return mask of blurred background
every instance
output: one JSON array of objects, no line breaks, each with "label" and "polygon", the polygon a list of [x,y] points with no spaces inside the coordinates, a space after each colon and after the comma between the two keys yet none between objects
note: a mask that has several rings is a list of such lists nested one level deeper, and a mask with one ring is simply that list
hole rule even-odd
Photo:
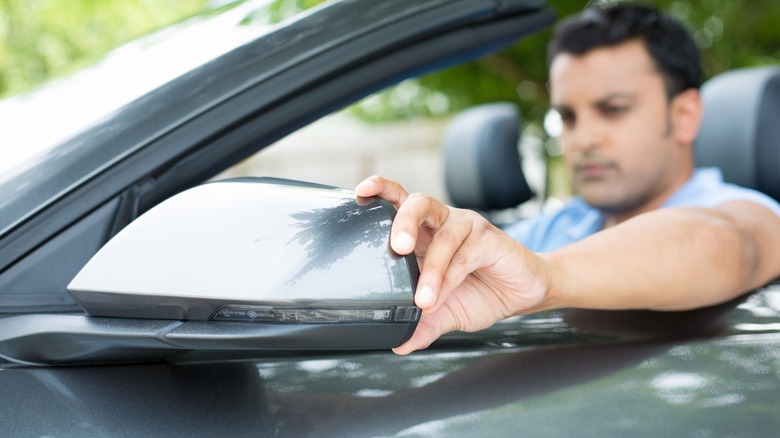
[{"label": "blurred background", "polygon": [[[474,62],[407,81],[369,97],[282,140],[283,148],[275,146],[219,176],[273,175],[349,187],[370,174],[381,173],[404,182],[411,191],[425,191],[445,199],[439,145],[443,130],[452,116],[463,109],[483,102],[508,101],[520,106],[523,120],[522,151],[531,164],[536,163],[543,168],[529,173],[532,184],[547,197],[562,198],[568,196],[568,181],[560,162],[561,146],[544,130],[544,119],[548,109],[546,46],[552,31],[548,30],[532,36],[507,49]],[[141,36],[152,34],[172,24],[190,21],[236,7],[246,2],[215,0],[0,0],[0,98],[20,100],[37,88],[62,79],[105,59],[113,50]],[[702,51],[702,60],[706,77],[734,68],[780,63],[780,1],[724,0],[656,0],[646,1],[680,18],[693,33]],[[248,24],[272,25],[320,4],[323,0],[272,0],[263,13],[248,14],[242,19]],[[560,19],[598,1],[572,0],[549,0]],[[14,157],[26,155],[17,150],[27,148],[23,142],[0,143],[1,159],[11,165]],[[0,129],[13,123],[13,111],[0,112]],[[126,84],[116,83],[117,92]],[[187,50],[201,50],[195,44]]]}]

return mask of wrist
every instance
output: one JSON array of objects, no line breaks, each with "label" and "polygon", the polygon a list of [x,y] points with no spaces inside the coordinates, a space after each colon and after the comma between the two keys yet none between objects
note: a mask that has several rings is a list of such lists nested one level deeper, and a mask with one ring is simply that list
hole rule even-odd
[{"label": "wrist", "polygon": [[544,292],[540,302],[522,313],[532,313],[547,310],[552,310],[567,307],[564,303],[563,297],[561,291],[560,284],[562,281],[561,274],[557,268],[559,266],[555,261],[555,257],[554,253],[537,253],[535,255],[538,261],[538,277],[541,281]]}]

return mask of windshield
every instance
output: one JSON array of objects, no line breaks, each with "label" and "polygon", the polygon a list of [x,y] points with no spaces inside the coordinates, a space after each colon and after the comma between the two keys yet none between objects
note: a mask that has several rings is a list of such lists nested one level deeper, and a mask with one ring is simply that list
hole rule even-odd
[{"label": "windshield", "polygon": [[13,227],[39,205],[43,205],[67,188],[50,184],[47,190],[39,190],[35,197],[28,196],[25,205],[15,205],[26,188],[42,175],[34,175],[34,170],[43,161],[50,161],[68,152],[68,148],[76,147],[70,139],[105,119],[141,97],[213,59],[268,32],[273,26],[268,6],[273,0],[258,0],[233,3],[228,6],[214,2],[199,16],[131,42],[113,51],[96,64],[69,77],[52,82],[33,92],[0,100],[0,120],[4,121],[0,136],[0,230],[4,232]]},{"label": "windshield", "polygon": [[225,10],[215,10],[217,4],[213,1],[201,15],[148,36],[133,41],[114,50],[98,63],[71,76],[48,84],[33,92],[0,100],[0,119],[6,122],[0,132],[0,181],[32,165],[23,161],[36,154],[53,147],[121,107],[200,65],[262,34],[268,26],[247,25],[247,17],[257,15],[260,8],[267,6],[270,0],[259,0],[235,4]]}]

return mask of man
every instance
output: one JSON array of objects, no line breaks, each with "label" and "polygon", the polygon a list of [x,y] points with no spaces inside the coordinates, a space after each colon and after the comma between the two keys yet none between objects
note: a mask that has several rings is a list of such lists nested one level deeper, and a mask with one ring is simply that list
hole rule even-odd
[{"label": "man", "polygon": [[412,338],[394,351],[402,355],[426,347],[442,334],[453,330],[476,331],[509,316],[556,308],[684,310],[726,301],[780,276],[780,205],[758,193],[723,183],[716,169],[694,169],[692,148],[703,113],[698,88],[701,76],[696,45],[680,23],[646,6],[616,6],[588,10],[561,25],[551,46],[550,82],[552,106],[560,113],[565,127],[561,137],[577,196],[556,214],[540,217],[503,232],[472,211],[453,209],[424,194],[409,194],[397,183],[375,175],[356,186],[357,196],[383,196],[398,209],[391,235],[391,247],[400,254],[416,253],[422,268],[414,301],[424,312]]}]

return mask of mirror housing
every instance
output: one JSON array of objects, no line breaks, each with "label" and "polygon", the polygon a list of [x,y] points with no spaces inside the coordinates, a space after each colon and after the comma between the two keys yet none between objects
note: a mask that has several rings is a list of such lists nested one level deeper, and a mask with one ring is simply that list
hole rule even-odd
[{"label": "mirror housing", "polygon": [[315,184],[269,178],[242,178],[204,184],[176,195],[155,207],[131,223],[106,244],[67,286],[74,298],[90,316],[187,320],[284,323],[395,322],[414,323],[420,314],[413,301],[418,271],[414,256],[401,257],[389,250],[389,233],[395,210],[388,202],[378,198],[357,200],[353,192]]},{"label": "mirror housing", "polygon": [[413,299],[419,273],[415,255],[401,256],[389,249],[389,236],[395,209],[381,198],[357,198],[353,192],[321,185],[270,178],[241,178],[203,184],[167,199],[132,222],[100,249],[67,287],[87,315],[24,315],[0,319],[0,356],[24,364],[150,360],[174,356],[190,351],[264,351],[386,349],[400,345],[413,334],[421,313]]}]

